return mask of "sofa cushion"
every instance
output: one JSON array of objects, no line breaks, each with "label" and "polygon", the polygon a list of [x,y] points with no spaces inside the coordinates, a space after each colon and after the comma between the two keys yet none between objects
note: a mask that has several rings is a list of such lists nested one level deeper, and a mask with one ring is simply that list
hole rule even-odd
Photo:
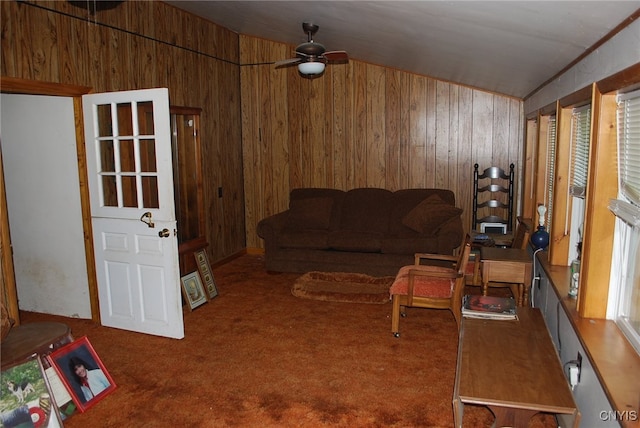
[{"label": "sofa cushion", "polygon": [[291,231],[286,231],[286,230],[278,235],[278,247],[283,248],[312,249],[321,250],[325,250],[329,249],[328,240],[328,232],[319,230]]},{"label": "sofa cushion", "polygon": [[403,254],[412,255],[417,252],[426,253],[439,253],[438,240],[433,237],[415,236],[413,237],[387,237],[382,240],[381,249],[382,253],[389,254]]},{"label": "sofa cushion", "polygon": [[328,244],[331,249],[343,251],[368,252],[380,252],[383,235],[381,233],[371,232],[362,232],[341,230],[330,232],[328,240]]},{"label": "sofa cushion", "polygon": [[434,195],[427,198],[421,202],[405,215],[402,220],[403,224],[421,234],[435,234],[440,226],[452,218],[460,216],[463,210],[447,203],[445,203],[438,195]]},{"label": "sofa cushion", "polygon": [[388,219],[390,210],[392,193],[386,189],[374,188],[358,188],[347,191],[343,201],[341,211],[340,230],[347,231],[374,232],[385,234],[388,229]]},{"label": "sofa cushion", "polygon": [[290,230],[306,230],[310,229],[321,230],[329,229],[333,204],[333,199],[326,197],[314,197],[310,198],[291,200],[290,205],[286,228]]},{"label": "sofa cushion", "polygon": [[332,200],[332,210],[329,229],[334,230],[339,227],[342,203],[342,202],[347,192],[338,189],[324,188],[296,188],[290,191],[290,203],[289,207],[290,209],[294,201],[311,198],[327,198]]}]

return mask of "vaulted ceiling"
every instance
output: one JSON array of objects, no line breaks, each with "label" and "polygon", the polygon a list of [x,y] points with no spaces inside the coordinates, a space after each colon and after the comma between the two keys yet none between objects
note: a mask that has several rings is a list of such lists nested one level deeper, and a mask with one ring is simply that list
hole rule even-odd
[{"label": "vaulted ceiling", "polygon": [[295,46],[307,40],[301,22],[311,22],[321,27],[313,39],[330,50],[346,50],[352,59],[395,68],[518,98],[524,98],[577,59],[632,16],[636,16],[640,6],[638,1],[369,1],[177,1],[167,2],[241,34],[263,38],[292,45],[292,57]]}]

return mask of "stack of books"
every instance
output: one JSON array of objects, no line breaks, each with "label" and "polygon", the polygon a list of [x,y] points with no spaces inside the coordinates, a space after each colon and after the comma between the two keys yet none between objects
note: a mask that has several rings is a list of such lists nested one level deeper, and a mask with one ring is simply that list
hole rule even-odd
[{"label": "stack of books", "polygon": [[517,320],[517,314],[515,300],[511,298],[477,295],[465,295],[463,299],[462,312],[463,317],[470,318],[505,320]]}]

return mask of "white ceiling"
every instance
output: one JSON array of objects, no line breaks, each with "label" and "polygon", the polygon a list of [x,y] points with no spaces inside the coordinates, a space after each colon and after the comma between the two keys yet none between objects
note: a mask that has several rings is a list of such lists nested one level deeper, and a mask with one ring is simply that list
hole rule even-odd
[{"label": "white ceiling", "polygon": [[346,50],[352,59],[395,68],[519,98],[525,97],[572,62],[640,8],[640,1],[459,1],[325,1],[176,1],[167,2],[241,34],[255,36],[292,45],[292,57],[294,47],[307,40],[301,25],[305,20],[321,27],[313,39],[331,50]]}]

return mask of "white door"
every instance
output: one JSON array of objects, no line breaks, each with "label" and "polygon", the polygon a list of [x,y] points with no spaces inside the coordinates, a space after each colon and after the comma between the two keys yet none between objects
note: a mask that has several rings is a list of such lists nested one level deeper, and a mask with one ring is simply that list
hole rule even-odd
[{"label": "white door", "polygon": [[84,95],[83,102],[89,185],[101,321],[103,325],[133,331],[175,338],[184,338],[174,203],[168,89],[156,89]]}]

